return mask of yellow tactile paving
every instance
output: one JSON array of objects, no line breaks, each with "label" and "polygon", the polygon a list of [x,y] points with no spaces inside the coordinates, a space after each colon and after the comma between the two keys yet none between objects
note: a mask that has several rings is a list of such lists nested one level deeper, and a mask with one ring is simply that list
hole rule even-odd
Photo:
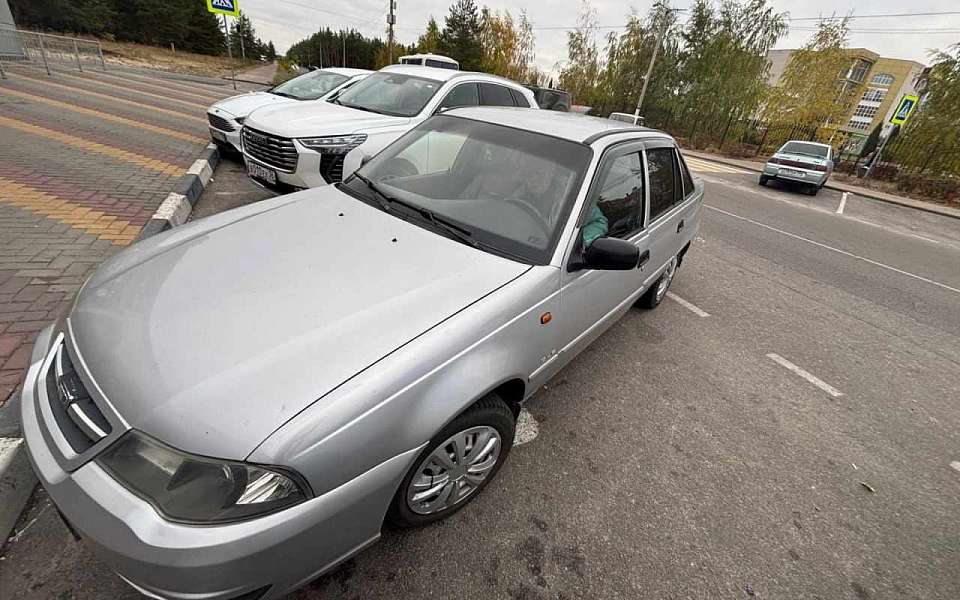
[{"label": "yellow tactile paving", "polygon": [[178,175],[184,172],[184,168],[163,161],[85,139],[4,116],[0,116],[0,127],[7,127],[63,143],[73,147],[97,153],[138,165],[156,172],[172,175]]},{"label": "yellow tactile paving", "polygon": [[70,78],[92,83],[98,86],[114,89],[122,92],[131,93],[136,95],[158,99],[162,101],[173,102],[184,105],[192,109],[201,108],[206,108],[210,103],[199,101],[193,101],[177,98],[170,95],[164,95],[156,94],[137,89],[132,89],[131,87],[112,84],[101,80],[95,80],[89,77],[67,73],[59,72],[57,76],[64,76]]},{"label": "yellow tactile paving", "polygon": [[37,82],[42,84],[46,87],[50,87],[62,89],[74,94],[80,94],[103,99],[112,103],[116,103],[128,105],[136,107],[140,109],[146,109],[152,112],[166,114],[182,119],[186,119],[207,123],[206,118],[191,115],[181,112],[162,108],[109,95],[82,89],[52,82],[48,79],[42,79],[23,74],[18,72],[17,77]]},{"label": "yellow tactile paving", "polygon": [[86,232],[99,238],[111,241],[114,245],[123,246],[130,244],[139,233],[140,227],[126,221],[91,208],[77,205],[37,189],[0,177],[0,201],[8,204],[55,220],[68,225],[72,228]]},{"label": "yellow tactile paving", "polygon": [[99,119],[127,125],[171,137],[191,142],[206,141],[201,137],[157,126],[147,123],[80,106],[17,90],[6,88],[0,88],[0,95],[10,95],[42,103],[54,107],[94,117]]},{"label": "yellow tactile paving", "polygon": [[710,161],[699,159],[685,155],[684,159],[691,170],[695,171],[721,173],[747,174],[751,172],[745,170]]}]

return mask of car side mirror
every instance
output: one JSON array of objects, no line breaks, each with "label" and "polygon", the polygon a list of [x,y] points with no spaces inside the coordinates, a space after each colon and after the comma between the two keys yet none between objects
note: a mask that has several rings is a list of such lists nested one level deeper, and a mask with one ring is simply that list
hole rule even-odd
[{"label": "car side mirror", "polygon": [[583,266],[589,269],[600,270],[631,270],[638,266],[640,255],[639,248],[630,242],[623,239],[610,237],[603,237],[595,239],[585,250]]}]

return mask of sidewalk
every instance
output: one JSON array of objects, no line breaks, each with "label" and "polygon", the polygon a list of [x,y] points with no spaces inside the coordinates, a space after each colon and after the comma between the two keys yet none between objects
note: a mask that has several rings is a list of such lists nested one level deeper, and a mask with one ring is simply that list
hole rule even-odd
[{"label": "sidewalk", "polygon": [[[960,210],[934,203],[917,200],[880,191],[853,185],[837,182],[831,180],[824,186],[827,188],[881,201],[908,207],[944,216],[960,219]],[[683,153],[696,158],[715,162],[758,172],[763,170],[764,163],[759,161],[730,158],[693,150],[683,149]]]},{"label": "sidewalk", "polygon": [[[275,75],[279,66],[277,60],[236,74],[236,80],[248,83],[253,83],[268,86],[272,86]],[[224,79],[231,79],[225,75]]]}]

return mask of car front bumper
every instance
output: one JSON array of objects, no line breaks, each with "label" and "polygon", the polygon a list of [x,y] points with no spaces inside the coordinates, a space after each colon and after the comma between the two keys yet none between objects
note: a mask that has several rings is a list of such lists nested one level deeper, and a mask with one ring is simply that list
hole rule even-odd
[{"label": "car front bumper", "polygon": [[763,170],[763,175],[770,179],[777,179],[786,181],[801,182],[817,186],[822,186],[827,180],[829,176],[829,172],[817,171],[794,167],[787,167],[766,163]]},{"label": "car front bumper", "polygon": [[209,125],[209,130],[211,139],[215,144],[222,145],[229,145],[238,153],[242,152],[239,127],[236,131],[225,131]]},{"label": "car front bumper", "polygon": [[28,454],[39,479],[62,515],[103,561],[140,592],[153,598],[187,600],[223,600],[246,596],[260,600],[277,598],[315,577],[377,540],[386,510],[404,473],[421,448],[416,448],[389,459],[339,487],[292,508],[256,519],[223,525],[193,526],[170,522],[160,517],[152,506],[128,490],[91,459],[71,472],[64,471],[43,434],[61,435],[54,422],[47,422],[39,403],[48,401],[44,387],[37,384],[54,335],[52,326],[40,333],[22,393],[21,423]]}]

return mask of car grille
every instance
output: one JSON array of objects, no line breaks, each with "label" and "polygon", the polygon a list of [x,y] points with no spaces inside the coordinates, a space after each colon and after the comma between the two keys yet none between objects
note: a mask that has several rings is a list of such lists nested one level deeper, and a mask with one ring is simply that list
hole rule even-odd
[{"label": "car grille", "polygon": [[286,172],[292,172],[296,171],[298,159],[298,153],[291,139],[276,136],[259,131],[244,127],[241,132],[244,151],[250,156],[267,165]]},{"label": "car grille", "polygon": [[343,174],[344,154],[322,154],[320,164],[320,173],[323,178],[328,184],[332,183],[341,182]]},{"label": "car grille", "polygon": [[58,426],[73,450],[79,455],[110,434],[112,428],[102,412],[96,405],[86,389],[73,365],[73,361],[65,344],[61,341],[45,377],[46,390],[51,410]]},{"label": "car grille", "polygon": [[234,125],[224,118],[208,112],[208,120],[210,125],[215,128],[224,131],[236,131]]}]

